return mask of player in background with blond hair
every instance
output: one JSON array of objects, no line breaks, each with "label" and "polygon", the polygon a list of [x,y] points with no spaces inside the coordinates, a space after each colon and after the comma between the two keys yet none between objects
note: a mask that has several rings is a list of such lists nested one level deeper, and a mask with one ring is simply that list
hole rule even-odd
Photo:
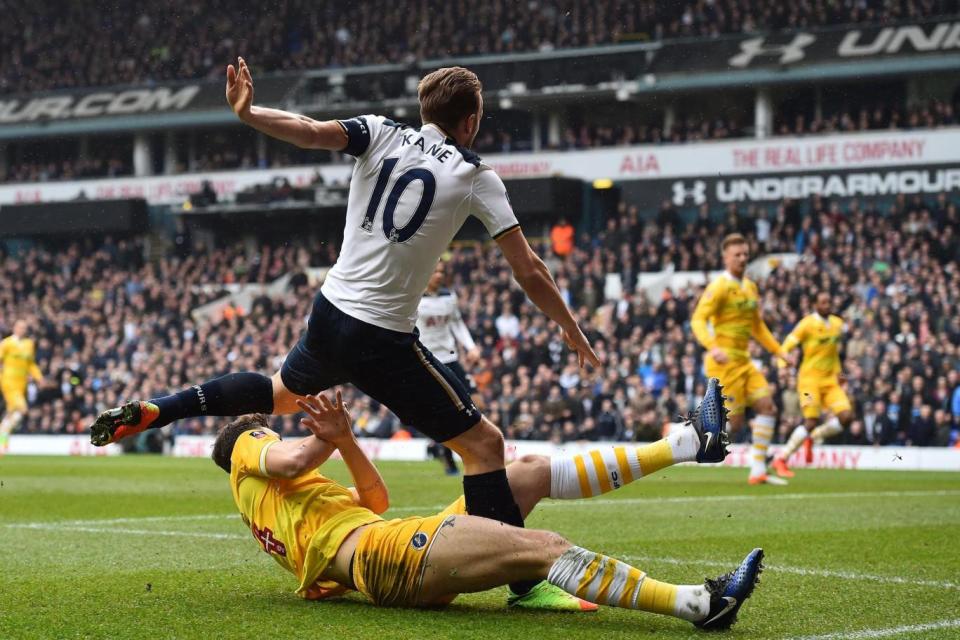
[{"label": "player in background with blond hair", "polygon": [[751,407],[756,414],[751,424],[753,440],[749,478],[749,484],[786,484],[786,482],[767,473],[767,452],[774,433],[775,413],[768,382],[751,361],[747,350],[751,336],[772,354],[779,355],[781,348],[760,315],[758,286],[745,276],[749,252],[747,240],[741,234],[735,233],[724,237],[722,244],[722,256],[725,272],[710,283],[699,300],[691,318],[691,330],[706,352],[704,356],[706,375],[720,379],[729,409],[729,427],[732,433],[738,432],[743,426],[746,407]]},{"label": "player in background with blond hair", "polygon": [[[787,460],[800,446],[804,444],[807,464],[812,463],[812,443],[820,444],[826,439],[840,434],[853,420],[852,404],[840,383],[841,361],[839,346],[844,330],[843,318],[831,314],[831,297],[829,292],[821,291],[815,297],[814,312],[803,318],[785,339],[781,351],[784,359],[788,359],[797,345],[802,347],[803,359],[798,372],[797,387],[804,423],[794,429],[786,444],[774,459],[773,465],[780,477],[793,477],[794,473],[788,467]],[[833,414],[830,419],[819,425],[823,408],[827,409]]]},{"label": "player in background with blond hair", "polygon": [[5,454],[9,447],[9,436],[19,425],[27,410],[26,391],[30,376],[39,384],[43,384],[43,378],[35,359],[35,346],[33,340],[27,337],[27,322],[21,318],[14,323],[12,335],[0,341],[0,362],[2,366],[0,373],[0,386],[5,404],[5,413],[0,425],[0,455]]}]

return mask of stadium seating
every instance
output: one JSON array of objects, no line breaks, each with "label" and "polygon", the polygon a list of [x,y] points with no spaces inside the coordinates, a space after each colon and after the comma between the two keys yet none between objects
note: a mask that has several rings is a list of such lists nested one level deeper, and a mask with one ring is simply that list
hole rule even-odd
[{"label": "stadium seating", "polygon": [[[854,23],[887,23],[931,17],[957,11],[953,0],[837,3],[759,0],[746,4],[732,0],[713,2],[665,2],[620,0],[518,3],[511,0],[450,2],[427,0],[411,3],[377,1],[352,3],[289,1],[253,6],[236,13],[226,3],[177,0],[165,3],[111,3],[92,6],[55,3],[0,2],[5,18],[0,27],[5,54],[0,62],[0,94],[42,91],[56,88],[148,83],[154,81],[219,77],[224,63],[256,41],[258,69],[266,71],[382,63],[454,56],[553,49],[640,40],[655,40]],[[81,50],[69,45],[89,34],[99,34],[94,46]]]},{"label": "stadium seating", "polygon": [[[575,309],[606,366],[602,380],[586,377],[560,344],[558,335],[510,283],[507,267],[495,247],[462,246],[452,253],[451,270],[466,321],[485,356],[472,369],[489,415],[512,439],[652,439],[701,392],[700,351],[686,327],[700,288],[687,286],[653,301],[634,289],[638,273],[666,269],[697,271],[719,269],[719,238],[735,230],[748,235],[755,254],[798,251],[804,258],[795,270],[777,269],[761,284],[766,322],[779,338],[809,309],[808,294],[827,286],[850,329],[845,366],[849,390],[862,417],[845,441],[857,443],[932,445],[955,441],[958,415],[952,413],[953,397],[960,397],[960,243],[955,235],[960,222],[956,204],[943,194],[931,200],[901,198],[881,211],[869,203],[783,202],[769,218],[731,207],[720,216],[702,215],[687,224],[667,206],[654,220],[642,221],[636,208],[625,201],[603,233],[579,239],[575,249],[563,260],[542,248],[564,294]],[[229,308],[221,321],[205,326],[191,319],[191,311],[238,283],[272,281],[283,274],[331,264],[337,255],[327,238],[301,238],[288,244],[265,244],[251,255],[243,246],[195,247],[187,233],[180,233],[174,249],[156,263],[144,262],[147,238],[37,248],[3,260],[0,272],[0,332],[9,330],[7,319],[30,316],[48,386],[37,390],[24,431],[81,432],[95,414],[125,398],[160,394],[228,371],[246,369],[274,372],[300,332],[314,291],[301,276],[282,297],[257,299],[250,309]],[[776,387],[781,439],[800,418],[792,373],[774,369],[766,354],[757,352]],[[348,389],[358,431],[387,438],[398,427],[395,418],[363,396]],[[194,419],[175,424],[177,433],[211,433],[218,421]],[[617,274],[625,289],[622,301],[603,299],[606,274]],[[295,417],[277,419],[278,428],[297,433]]]}]

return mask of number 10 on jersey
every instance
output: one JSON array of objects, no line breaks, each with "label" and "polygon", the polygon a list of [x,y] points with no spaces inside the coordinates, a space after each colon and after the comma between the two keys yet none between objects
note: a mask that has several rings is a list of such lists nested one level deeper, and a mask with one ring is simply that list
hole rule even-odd
[{"label": "number 10 on jersey", "polygon": [[[387,197],[382,216],[382,231],[388,241],[394,243],[403,243],[413,237],[425,220],[434,199],[436,191],[436,179],[429,170],[420,167],[407,170],[397,177]],[[375,220],[383,196],[399,158],[386,158],[383,163],[361,225],[362,230],[372,233]],[[420,200],[412,216],[403,227],[397,227],[395,223],[395,213],[399,201],[409,185],[416,180],[421,181],[423,188]]]}]

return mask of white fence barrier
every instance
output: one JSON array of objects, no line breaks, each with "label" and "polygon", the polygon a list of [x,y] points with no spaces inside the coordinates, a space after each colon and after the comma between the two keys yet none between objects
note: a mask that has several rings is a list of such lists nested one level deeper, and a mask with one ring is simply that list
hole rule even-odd
[{"label": "white fence barrier", "polygon": [[[789,461],[794,468],[813,468],[867,470],[899,470],[960,471],[960,448],[918,447],[824,446],[815,448],[813,464],[805,465],[799,452]],[[103,448],[92,447],[86,435],[12,435],[10,442],[10,455],[115,455],[121,453],[120,447],[113,445]],[[423,439],[399,440],[360,438],[360,446],[372,460],[407,461],[422,461],[427,459],[428,441]],[[527,455],[571,455],[599,447],[625,443],[579,441],[558,445],[544,441],[508,441],[506,448],[508,461]],[[214,440],[214,436],[181,436],[175,439],[172,455],[178,457],[209,457]],[[733,445],[724,465],[728,466],[745,467],[749,462],[749,447],[745,445]]]},{"label": "white fence barrier", "polygon": [[122,449],[117,445],[113,444],[105,447],[94,447],[90,442],[89,436],[85,435],[21,435],[15,434],[10,437],[8,455],[55,455],[92,456],[117,455],[122,453]]}]

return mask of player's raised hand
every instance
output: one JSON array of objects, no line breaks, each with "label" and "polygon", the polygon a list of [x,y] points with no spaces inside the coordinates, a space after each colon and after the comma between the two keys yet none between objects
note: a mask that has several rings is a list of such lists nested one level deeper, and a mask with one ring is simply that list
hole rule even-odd
[{"label": "player's raised hand", "polygon": [[245,61],[242,57],[238,57],[238,63],[236,69],[232,64],[227,66],[226,79],[226,99],[237,116],[243,119],[248,115],[253,101],[254,91],[252,77]]},{"label": "player's raised hand", "polygon": [[336,445],[341,442],[352,437],[351,425],[352,420],[343,403],[339,389],[336,394],[336,401],[332,402],[328,397],[321,393],[301,399],[297,399],[296,403],[308,416],[300,421],[318,438]]},{"label": "player's raised hand", "polygon": [[563,330],[563,338],[568,347],[577,353],[580,368],[584,368],[585,362],[596,368],[601,365],[598,357],[592,348],[579,326],[575,326],[570,330]]}]

